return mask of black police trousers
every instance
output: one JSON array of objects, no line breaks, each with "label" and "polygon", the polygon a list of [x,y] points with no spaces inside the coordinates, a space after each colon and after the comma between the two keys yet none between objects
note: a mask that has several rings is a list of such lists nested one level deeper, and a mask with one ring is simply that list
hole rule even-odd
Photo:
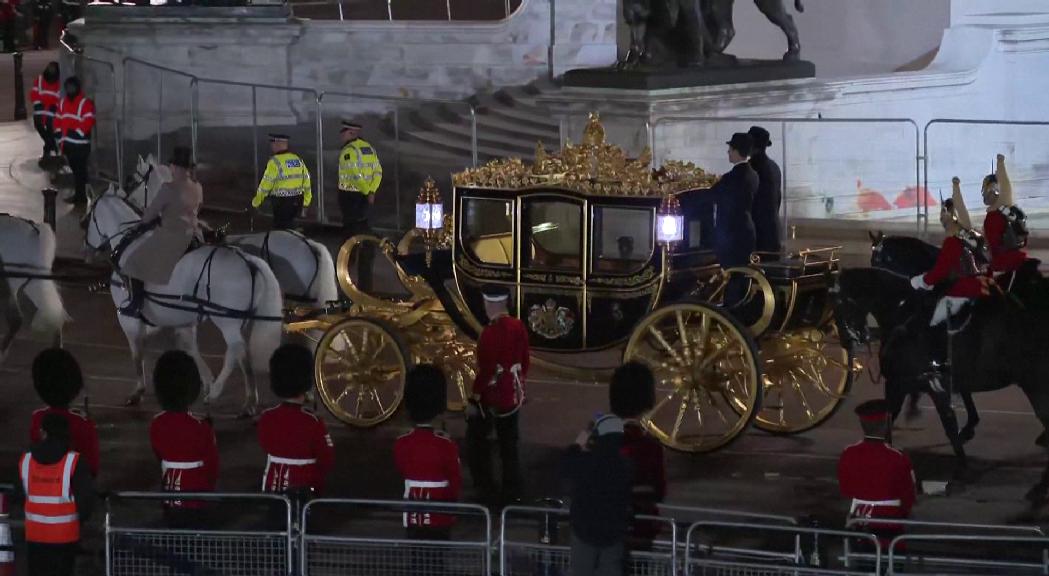
[{"label": "black police trousers", "polygon": [[[368,220],[371,205],[367,196],[359,192],[339,190],[338,198],[342,219],[343,229],[347,238],[361,234],[373,234]],[[372,283],[374,256],[374,245],[370,244],[358,247],[358,268],[357,287],[364,292],[370,292],[372,288]]]},{"label": "black police trousers", "polygon": [[273,219],[273,229],[288,229],[292,228],[298,215],[302,209],[304,200],[302,195],[294,196],[279,197],[271,196],[269,198]]}]

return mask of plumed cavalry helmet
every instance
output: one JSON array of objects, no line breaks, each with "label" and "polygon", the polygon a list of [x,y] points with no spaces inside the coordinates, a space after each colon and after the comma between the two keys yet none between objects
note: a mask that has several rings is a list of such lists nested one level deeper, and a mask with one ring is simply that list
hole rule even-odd
[{"label": "plumed cavalry helmet", "polygon": [[79,365],[75,359],[68,351],[58,348],[52,348],[40,352],[33,361],[32,370],[32,376],[34,388],[42,401],[50,407],[64,408],[69,406],[83,388],[83,378]]},{"label": "plumed cavalry helmet", "polygon": [[942,210],[947,213],[952,220],[957,223],[963,228],[967,230],[972,230],[972,224],[971,219],[965,204],[964,198],[960,189],[960,183],[956,177],[953,182],[953,189],[951,198],[942,201]]},{"label": "plumed cavalry helmet", "polygon": [[417,423],[427,423],[445,411],[447,402],[447,385],[445,377],[442,371],[432,364],[420,364],[411,369],[407,375],[404,396],[405,407],[411,420]]},{"label": "plumed cavalry helmet", "polygon": [[162,408],[167,411],[178,412],[187,411],[200,395],[202,384],[198,368],[194,360],[185,352],[178,350],[169,350],[160,356],[155,366],[153,378],[155,393]]},{"label": "plumed cavalry helmet", "polygon": [[272,355],[269,363],[270,367],[271,389],[276,396],[283,399],[289,399],[302,395],[311,390],[314,384],[314,360],[312,352],[306,347],[296,344],[283,344]]}]

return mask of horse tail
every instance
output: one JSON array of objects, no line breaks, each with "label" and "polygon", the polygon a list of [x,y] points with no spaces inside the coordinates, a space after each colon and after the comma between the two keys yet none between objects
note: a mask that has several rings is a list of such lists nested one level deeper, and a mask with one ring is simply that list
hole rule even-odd
[{"label": "horse tail", "polygon": [[265,319],[253,320],[248,343],[249,359],[254,373],[268,372],[269,358],[281,343],[283,327],[282,322],[278,320],[282,315],[283,297],[278,281],[269,266],[263,260],[249,256],[244,256],[250,259],[256,270],[257,286],[256,297],[253,303],[254,314]]},{"label": "horse tail", "polygon": [[338,299],[338,290],[334,262],[331,254],[327,247],[315,241],[307,240],[309,246],[316,256],[317,267],[316,276],[314,280],[313,295],[314,305],[323,306],[327,303]]},{"label": "horse tail", "polygon": [[[24,290],[25,295],[34,303],[36,310],[31,325],[32,330],[39,333],[50,334],[56,333],[70,319],[65,310],[63,302],[54,280],[33,280],[28,282]],[[40,242],[38,255],[40,260],[34,264],[51,271],[54,260],[56,249],[56,240],[54,234],[48,226],[39,226],[38,230]]]}]

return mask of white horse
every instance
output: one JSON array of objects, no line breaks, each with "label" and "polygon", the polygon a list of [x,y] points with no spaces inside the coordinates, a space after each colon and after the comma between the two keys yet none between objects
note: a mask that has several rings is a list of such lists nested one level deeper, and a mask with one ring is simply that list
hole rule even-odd
[{"label": "white horse", "polygon": [[[245,378],[245,400],[242,415],[253,415],[259,402],[255,374],[267,372],[269,358],[280,343],[282,332],[282,298],[279,285],[268,265],[260,259],[228,246],[206,246],[186,253],[177,264],[167,286],[145,284],[146,295],[142,308],[143,319],[118,314],[118,320],[127,338],[139,380],[127,403],[137,405],[145,391],[144,368],[142,354],[144,340],[151,330],[173,327],[180,346],[196,360],[209,391],[205,401],[210,402],[218,398],[234,369],[239,366]],[[93,202],[86,217],[86,245],[95,252],[104,252],[118,246],[127,233],[139,224],[139,217],[131,205],[112,188]],[[196,328],[205,320],[210,320],[220,331],[227,345],[222,369],[214,382],[198,348]],[[115,272],[111,279],[111,295],[118,309],[127,301],[128,293],[120,276]]]},{"label": "white horse", "polygon": [[49,336],[56,334],[69,319],[54,280],[37,276],[50,276],[56,249],[55,235],[49,226],[6,214],[0,214],[0,291],[0,300],[5,301],[5,314],[8,330],[0,342],[0,364],[4,360],[24,320],[22,305],[27,301],[35,308],[30,326],[32,331]]},{"label": "white horse", "polygon": [[[339,298],[333,259],[329,250],[323,245],[293,231],[277,230],[270,232],[227,236],[226,241],[267,262],[279,282],[285,299],[291,303],[322,307]],[[141,209],[153,198],[160,186],[171,178],[169,169],[160,163],[151,154],[145,158],[139,156],[128,199],[133,205]]]}]

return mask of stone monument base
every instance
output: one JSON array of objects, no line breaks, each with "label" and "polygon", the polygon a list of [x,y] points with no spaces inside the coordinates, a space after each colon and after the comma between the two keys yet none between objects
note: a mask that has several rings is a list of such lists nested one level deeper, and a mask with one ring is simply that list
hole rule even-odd
[{"label": "stone monument base", "polygon": [[794,61],[776,60],[734,60],[730,62],[689,68],[672,67],[652,69],[619,70],[613,67],[568,70],[563,77],[563,85],[570,87],[605,88],[639,90],[654,90],[762,82],[815,77],[815,67],[812,62],[801,60]]}]

